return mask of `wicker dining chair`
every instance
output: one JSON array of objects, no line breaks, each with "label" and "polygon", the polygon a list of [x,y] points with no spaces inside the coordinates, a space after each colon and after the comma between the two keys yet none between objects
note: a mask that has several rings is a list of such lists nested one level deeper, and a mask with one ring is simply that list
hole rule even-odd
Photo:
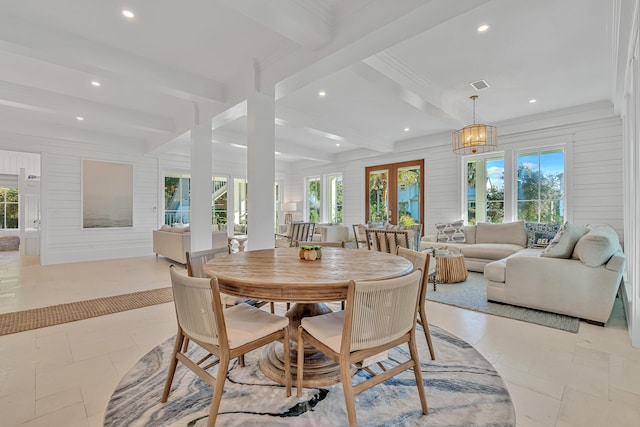
[{"label": "wicker dining chair", "polygon": [[429,252],[419,252],[409,249],[401,247],[396,247],[396,254],[403,257],[412,262],[414,269],[421,271],[421,284],[419,301],[418,306],[418,313],[417,322],[422,326],[432,361],[436,359],[435,353],[431,337],[425,308],[425,304],[428,285],[429,267],[431,257]]},{"label": "wicker dining chair", "polygon": [[280,234],[276,234],[275,247],[295,247],[297,241],[306,242],[310,242],[312,241],[316,223],[310,222],[295,222],[290,224],[290,228],[288,234],[284,235]]},{"label": "wicker dining chair", "polygon": [[367,229],[366,232],[368,248],[372,250],[394,254],[396,253],[396,247],[400,246],[401,247],[409,248],[409,244],[408,231],[375,229]]},{"label": "wicker dining chair", "polygon": [[306,245],[310,245],[324,247],[329,247],[344,248],[345,246],[345,242],[343,241],[331,242],[304,242],[296,241],[295,246],[297,247]]},{"label": "wicker dining chair", "polygon": [[[421,272],[415,271],[408,275],[384,280],[349,282],[346,310],[317,316],[303,318],[298,328],[298,337],[297,348],[301,349],[309,343],[339,364],[349,422],[349,426],[357,426],[355,395],[407,370],[413,369],[423,414],[427,414],[428,410],[420,363],[417,350],[415,335],[417,308],[421,282]],[[352,383],[351,366],[404,343],[409,345],[410,359],[378,374],[370,372],[374,376],[354,386]],[[297,397],[301,396],[302,388],[304,352],[299,350],[297,364]]]},{"label": "wicker dining chair", "polygon": [[[172,264],[170,271],[175,306],[178,323],[178,329],[162,398],[163,404],[168,400],[178,360],[213,387],[212,401],[209,413],[208,426],[213,427],[216,421],[230,360],[272,342],[282,341],[284,345],[284,362],[286,397],[291,396],[291,377],[289,355],[289,321],[287,317],[275,315],[243,303],[223,310],[216,277],[209,279],[190,277],[179,273]],[[187,338],[209,352],[209,356],[197,361],[191,360],[183,349],[183,344]],[[218,369],[215,376],[207,371],[212,367],[218,365]],[[216,360],[210,361],[215,356]]]}]

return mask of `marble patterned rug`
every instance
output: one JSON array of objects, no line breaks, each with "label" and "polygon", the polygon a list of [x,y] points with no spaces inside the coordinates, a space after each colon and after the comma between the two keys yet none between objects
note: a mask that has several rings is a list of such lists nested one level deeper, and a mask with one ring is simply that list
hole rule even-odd
[{"label": "marble patterned rug", "polygon": [[[413,373],[408,371],[356,396],[356,407],[359,426],[515,426],[515,411],[507,389],[501,377],[486,359],[468,343],[435,326],[430,327],[438,360],[431,361],[422,329],[417,331],[421,364],[429,409],[429,415],[422,415]],[[171,394],[166,405],[160,402],[174,340],[173,337],[159,345],[141,359],[123,378],[113,394],[105,415],[105,426],[206,426],[212,388],[183,365],[178,365]],[[290,398],[286,398],[284,388],[264,376],[257,366],[258,352],[251,352],[246,357],[246,365],[243,369],[234,362],[228,373],[217,422],[219,426],[348,426],[342,386],[338,385],[319,388],[305,389],[301,398],[295,398],[295,387]],[[386,365],[391,366],[408,359],[407,346],[399,346],[390,352]],[[361,370],[355,377],[354,382],[364,379],[368,374]]]}]

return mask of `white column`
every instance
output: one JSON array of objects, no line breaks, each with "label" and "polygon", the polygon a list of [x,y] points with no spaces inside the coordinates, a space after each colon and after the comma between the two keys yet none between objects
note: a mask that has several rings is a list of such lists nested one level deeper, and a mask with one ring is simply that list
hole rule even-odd
[{"label": "white column", "polygon": [[191,177],[190,210],[191,251],[210,249],[212,245],[211,225],[212,221],[211,201],[212,183],[212,131],[210,122],[206,120],[205,124],[196,124],[191,130]]},{"label": "white column", "polygon": [[275,105],[274,96],[265,94],[254,89],[248,99],[247,112],[247,133],[248,143],[247,158],[248,202],[248,249],[254,250],[274,247],[274,225],[275,217],[274,213],[275,205],[274,191],[275,179]]}]

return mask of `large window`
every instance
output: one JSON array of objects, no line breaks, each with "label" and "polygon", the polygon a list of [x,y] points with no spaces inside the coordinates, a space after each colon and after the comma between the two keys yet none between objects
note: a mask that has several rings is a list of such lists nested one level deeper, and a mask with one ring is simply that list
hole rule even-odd
[{"label": "large window", "polygon": [[422,197],[424,186],[424,160],[414,161],[367,167],[365,171],[366,175],[366,186],[367,202],[365,206],[367,221],[372,222],[383,221],[403,225],[408,225],[424,223],[422,204]]},{"label": "large window", "polygon": [[564,222],[565,195],[564,190],[564,152],[561,148],[554,150],[522,153],[517,155],[517,219],[534,222]]},{"label": "large window", "polygon": [[165,210],[164,223],[168,225],[179,223],[188,224],[190,221],[190,177],[187,175],[165,175],[165,181],[164,192]]},{"label": "large window", "polygon": [[327,195],[329,211],[328,214],[328,222],[335,224],[342,224],[342,175],[340,174],[327,175]]},{"label": "large window", "polygon": [[227,222],[228,190],[227,181],[227,177],[216,177],[213,179],[212,196],[212,224],[217,225],[217,230],[225,230]]},{"label": "large window", "polygon": [[505,189],[504,180],[504,157],[489,157],[469,159],[466,163],[466,181],[467,185],[466,198],[467,220],[468,224],[472,225],[483,222],[500,223],[504,220]]},{"label": "large window", "polygon": [[320,177],[310,177],[306,179],[306,198],[308,213],[308,218],[307,216],[309,222],[321,222],[321,182]]},{"label": "large window", "polygon": [[18,190],[15,188],[0,188],[0,217],[2,221],[2,229],[18,229]]}]

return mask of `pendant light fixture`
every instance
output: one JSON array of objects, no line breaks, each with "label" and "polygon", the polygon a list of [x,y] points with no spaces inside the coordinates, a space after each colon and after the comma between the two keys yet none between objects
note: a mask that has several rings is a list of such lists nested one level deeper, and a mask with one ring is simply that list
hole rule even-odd
[{"label": "pendant light fixture", "polygon": [[463,155],[476,154],[493,151],[497,148],[497,131],[496,127],[475,123],[475,102],[478,96],[474,95],[469,98],[473,101],[473,124],[456,131],[453,134],[453,150],[455,154]]}]

